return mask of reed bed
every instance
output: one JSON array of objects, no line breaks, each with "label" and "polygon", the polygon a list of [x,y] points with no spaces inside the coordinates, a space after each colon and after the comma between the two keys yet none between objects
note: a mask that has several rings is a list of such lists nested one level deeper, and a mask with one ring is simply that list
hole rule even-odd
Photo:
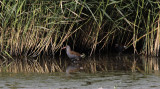
[{"label": "reed bed", "polygon": [[88,53],[91,57],[96,51],[102,51],[106,50],[109,52],[109,48],[116,43],[123,44],[128,47],[133,47],[133,53],[138,54],[142,53],[148,55],[158,56],[159,50],[159,32],[159,17],[160,13],[159,1],[132,0],[128,1],[122,1],[106,0],[108,1],[100,0],[88,0],[90,1],[82,0],[61,0],[57,1],[43,0],[9,0],[2,0],[0,3],[0,44],[1,56],[16,56],[23,55],[32,57],[36,57],[42,54],[49,55],[54,55],[58,52],[63,45],[70,44],[74,47],[82,47],[89,51]]}]

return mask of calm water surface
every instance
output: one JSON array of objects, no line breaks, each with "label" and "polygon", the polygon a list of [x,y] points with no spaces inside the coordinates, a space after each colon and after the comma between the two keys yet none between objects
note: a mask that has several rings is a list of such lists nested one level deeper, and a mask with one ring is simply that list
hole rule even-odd
[{"label": "calm water surface", "polygon": [[[110,70],[113,68],[107,71],[98,71],[94,73],[84,71],[73,73],[75,74],[66,74],[65,72],[47,73],[0,73],[0,89],[160,89],[160,81],[159,62],[159,58],[148,58],[150,59],[143,58],[139,58],[134,60],[141,60],[138,64],[138,61],[128,62],[132,57],[126,58],[126,57],[122,59],[118,58],[113,60],[114,64],[113,66],[108,65],[111,67],[115,66],[114,70]],[[123,69],[122,69],[118,67],[123,66]],[[120,65],[121,66],[116,67],[115,65]],[[108,64],[113,64],[110,62],[108,62]],[[129,66],[126,64],[130,63],[130,65]]]},{"label": "calm water surface", "polygon": [[8,73],[3,74],[3,72],[0,76],[0,88],[7,89],[159,89],[160,87],[160,76],[153,74],[144,74],[137,72],[133,73],[129,71],[112,71],[110,72],[101,72],[93,74],[83,73],[79,73],[68,75],[64,73],[60,73],[44,74],[35,74],[37,73],[31,74],[25,74],[21,73],[15,74]]}]

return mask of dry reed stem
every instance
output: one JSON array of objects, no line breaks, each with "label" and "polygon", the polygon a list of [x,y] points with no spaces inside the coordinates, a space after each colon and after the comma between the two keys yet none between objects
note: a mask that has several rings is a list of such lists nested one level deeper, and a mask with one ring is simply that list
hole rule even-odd
[{"label": "dry reed stem", "polygon": [[157,22],[158,22],[158,26],[157,30],[156,34],[157,33],[155,41],[154,52],[154,53],[157,57],[159,54],[159,47],[160,41],[159,43],[160,37],[159,38],[160,30],[159,32],[160,28],[159,27],[160,15],[159,18]]}]

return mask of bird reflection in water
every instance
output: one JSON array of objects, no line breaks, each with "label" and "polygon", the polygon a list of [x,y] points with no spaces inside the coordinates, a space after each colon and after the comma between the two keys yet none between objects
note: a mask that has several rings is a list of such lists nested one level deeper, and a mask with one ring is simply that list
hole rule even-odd
[{"label": "bird reflection in water", "polygon": [[83,69],[82,65],[81,67],[79,63],[71,63],[66,69],[66,73],[68,74],[72,74],[77,72]]}]

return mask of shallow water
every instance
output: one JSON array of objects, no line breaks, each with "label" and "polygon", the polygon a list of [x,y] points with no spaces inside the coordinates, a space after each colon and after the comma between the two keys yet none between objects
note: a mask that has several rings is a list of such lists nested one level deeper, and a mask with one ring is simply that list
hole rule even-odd
[{"label": "shallow water", "polygon": [[[1,72],[0,75],[0,88],[5,89],[160,89],[160,83],[159,58],[155,57],[148,57],[150,58],[142,57],[137,57],[129,56],[117,57],[113,56],[109,57],[101,56],[102,57],[97,57],[85,60],[86,62],[82,64],[86,67],[84,67],[84,71],[79,71],[72,74],[66,74],[64,69],[64,71],[62,72],[48,73],[7,73]],[[96,69],[96,71],[92,71],[92,70]],[[87,69],[87,68],[91,68],[92,69]],[[90,66],[92,67],[87,67]],[[95,68],[94,67],[95,64]]]},{"label": "shallow water", "polygon": [[160,87],[160,76],[154,74],[143,74],[139,72],[123,71],[109,71],[107,72],[99,72],[94,74],[92,73],[83,73],[79,72],[74,74],[68,75],[65,73],[54,73],[46,74],[28,73],[29,74],[19,73],[15,74],[11,73],[2,73],[0,76],[0,88],[9,89],[99,89],[123,89],[159,89]]}]

